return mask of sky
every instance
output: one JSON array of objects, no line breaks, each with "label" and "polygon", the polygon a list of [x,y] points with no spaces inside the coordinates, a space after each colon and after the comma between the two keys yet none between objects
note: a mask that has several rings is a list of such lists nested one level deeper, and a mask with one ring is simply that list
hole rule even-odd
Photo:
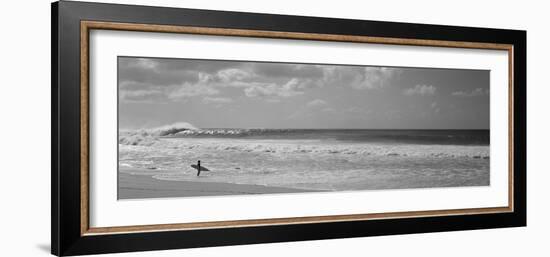
[{"label": "sky", "polygon": [[307,128],[328,129],[332,128],[351,129],[489,129],[489,70],[471,70],[317,64],[278,63],[243,61],[118,57],[119,128],[124,129],[150,128],[180,122],[187,122],[199,128]]}]

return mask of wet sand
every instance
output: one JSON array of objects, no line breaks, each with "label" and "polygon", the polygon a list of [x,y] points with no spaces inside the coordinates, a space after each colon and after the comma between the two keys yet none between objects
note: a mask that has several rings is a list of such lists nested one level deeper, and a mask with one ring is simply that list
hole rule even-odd
[{"label": "wet sand", "polygon": [[[312,192],[312,190],[304,190],[280,187],[272,187],[257,185],[250,185],[226,183],[191,181],[171,181],[154,179],[149,175],[135,175],[124,172],[119,172],[119,184],[118,199],[133,199],[156,198],[179,197],[208,196],[233,195],[258,194],[292,193],[305,192]],[[128,173],[133,171],[127,168]]]}]

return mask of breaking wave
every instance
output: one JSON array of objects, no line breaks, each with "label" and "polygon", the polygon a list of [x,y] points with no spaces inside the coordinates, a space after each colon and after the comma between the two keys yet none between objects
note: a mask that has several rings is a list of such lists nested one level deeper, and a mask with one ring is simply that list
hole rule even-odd
[{"label": "breaking wave", "polygon": [[128,145],[138,145],[149,146],[153,145],[157,143],[160,137],[168,136],[176,134],[184,131],[193,130],[197,130],[199,129],[189,123],[185,122],[179,122],[171,124],[153,128],[145,129],[120,131],[118,140],[119,144]]},{"label": "breaking wave", "polygon": [[148,136],[135,136],[133,137],[124,137],[125,143],[120,144],[131,146],[154,146],[153,149],[141,149],[144,151],[172,155],[199,152],[225,154],[246,153],[262,155],[270,155],[274,157],[301,155],[314,157],[327,156],[325,157],[347,156],[347,158],[373,156],[383,156],[391,158],[413,157],[432,158],[460,158],[489,159],[490,155],[489,147],[485,146],[465,146],[443,145],[416,145],[412,144],[396,145],[392,145],[373,143],[364,143],[360,144],[348,143],[323,142],[308,140],[292,141],[284,140],[276,141],[272,140],[266,141],[263,140],[253,141],[248,140],[202,139],[157,138]]},{"label": "breaking wave", "polygon": [[283,134],[295,133],[298,131],[304,133],[301,131],[308,131],[306,130],[279,129],[235,129],[215,128],[210,129],[205,129],[187,130],[179,132],[174,134],[174,136],[221,136],[219,137],[228,136],[248,136],[261,135],[266,136],[270,135]]},{"label": "breaking wave", "polygon": [[404,144],[402,143],[419,144],[467,145],[489,145],[490,137],[488,130],[380,130],[358,129],[251,129],[229,128],[210,128],[206,129],[197,129],[183,130],[167,136],[173,137],[196,138],[233,138],[268,139],[282,139],[303,140],[307,139],[318,140],[333,140],[349,142],[378,142]]},{"label": "breaking wave", "polygon": [[149,129],[147,129],[148,132],[153,135],[160,136],[165,136],[175,134],[182,131],[191,130],[198,130],[198,128],[197,128],[191,124],[186,122],[179,122],[168,125],[166,125]]},{"label": "breaking wave", "polygon": [[[119,132],[119,171],[137,175],[145,175],[162,180],[203,181],[288,187],[290,188],[332,190],[412,188],[450,186],[489,185],[490,150],[488,130],[352,130],[334,129],[330,130],[286,129],[226,129],[198,128],[188,123],[181,122],[159,127]],[[199,177],[190,165],[198,161],[209,168],[210,172],[206,172]]]},{"label": "breaking wave", "polygon": [[461,141],[477,142],[485,140],[485,131],[379,131],[355,130],[272,129],[200,129],[187,122],[179,122],[159,127],[129,131],[120,131],[118,141],[120,145],[135,146],[155,146],[156,149],[146,150],[156,152],[173,151],[177,153],[188,151],[200,151],[218,153],[238,152],[277,155],[299,154],[315,156],[319,155],[328,156],[340,155],[345,156],[425,157],[430,158],[457,158],[464,157],[478,159],[489,159],[490,154],[488,145],[465,144]]},{"label": "breaking wave", "polygon": [[489,148],[482,146],[453,146],[437,145],[433,146],[413,145],[403,145],[397,146],[377,144],[333,144],[315,143],[311,144],[306,142],[304,144],[282,143],[235,143],[217,142],[213,141],[210,143],[179,143],[178,146],[172,146],[172,149],[199,150],[214,152],[242,152],[277,155],[302,154],[316,156],[336,156],[341,155],[350,156],[375,156],[400,157],[448,158],[462,158],[489,159]]}]

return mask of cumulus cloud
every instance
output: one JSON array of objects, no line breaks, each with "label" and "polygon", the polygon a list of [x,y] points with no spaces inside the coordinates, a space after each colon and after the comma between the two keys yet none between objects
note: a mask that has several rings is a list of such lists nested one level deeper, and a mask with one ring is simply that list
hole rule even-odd
[{"label": "cumulus cloud", "polygon": [[152,103],[154,102],[165,103],[169,101],[177,101],[196,96],[215,95],[219,93],[219,90],[200,83],[185,83],[181,85],[160,86],[144,83],[127,83],[120,87],[119,92],[119,98],[121,102],[144,103]]},{"label": "cumulus cloud", "polygon": [[272,97],[276,96],[285,98],[286,97],[290,97],[303,94],[304,92],[298,90],[300,83],[300,79],[292,79],[283,85],[279,85],[275,83],[249,83],[249,87],[245,88],[245,95],[249,97]]},{"label": "cumulus cloud", "polygon": [[204,103],[209,104],[223,104],[232,103],[233,101],[233,99],[226,97],[204,97],[203,100]]},{"label": "cumulus cloud", "polygon": [[145,90],[134,90],[130,91],[126,90],[121,90],[119,93],[119,97],[121,101],[132,103],[152,103],[163,98],[164,98],[164,96],[163,92],[155,89],[147,89]]},{"label": "cumulus cloud", "polygon": [[324,66],[318,65],[293,64],[283,63],[263,63],[260,65],[256,65],[252,67],[252,71],[259,76],[288,79],[288,78],[311,79],[318,79],[323,76],[323,72]]},{"label": "cumulus cloud", "polygon": [[228,83],[226,82],[240,81],[252,77],[252,74],[244,70],[235,68],[230,68],[228,69],[224,69],[217,72],[217,76],[220,80],[221,82]]},{"label": "cumulus cloud", "polygon": [[434,95],[436,91],[436,87],[435,87],[431,85],[416,85],[415,87],[406,89],[402,92],[406,95],[413,96],[411,95],[416,95],[425,96]]},{"label": "cumulus cloud", "polygon": [[316,99],[311,101],[306,104],[307,106],[312,108],[316,108],[327,105],[327,102],[323,100],[319,99]]},{"label": "cumulus cloud", "polygon": [[351,86],[357,89],[370,89],[381,88],[387,85],[388,81],[398,75],[399,70],[394,68],[378,67],[365,67],[363,75],[364,76],[363,80]]},{"label": "cumulus cloud", "polygon": [[402,70],[398,68],[381,67],[337,66],[327,66],[324,71],[324,82],[330,84],[337,84],[350,87],[358,90],[379,89],[389,85],[393,79],[395,79],[400,75]]},{"label": "cumulus cloud", "polygon": [[203,85],[199,84],[195,84],[185,83],[176,89],[168,93],[167,98],[173,100],[178,100],[191,97],[198,96],[210,95],[214,95],[219,93],[219,90]]},{"label": "cumulus cloud", "polygon": [[[260,98],[269,102],[279,102],[286,98],[302,95],[308,90],[329,85],[344,86],[359,90],[383,88],[401,73],[401,69],[396,68],[301,64],[221,61],[185,59],[138,58],[128,57],[119,57],[119,88],[125,92],[120,99],[131,101],[175,101],[194,96],[210,96],[224,93],[233,88],[239,88],[244,95],[251,98]],[[149,95],[152,99],[146,99]]]},{"label": "cumulus cloud", "polygon": [[[159,72],[158,69],[159,65],[156,61],[148,59],[138,58],[134,62],[126,63],[126,67],[139,67],[144,70],[140,71],[140,75],[134,75],[119,81],[119,97],[122,102],[134,102],[151,103],[155,102],[164,103],[168,101],[177,101],[196,96],[213,95],[218,94],[220,91],[210,85],[217,78],[210,74],[202,72],[195,72],[194,76],[189,76],[190,71],[182,71],[179,77],[182,80],[173,80],[169,75],[173,73]],[[162,74],[162,79],[156,78]]]},{"label": "cumulus cloud", "polygon": [[490,90],[481,88],[477,88],[470,91],[456,91],[452,93],[453,96],[462,97],[475,97],[479,96],[488,95]]}]

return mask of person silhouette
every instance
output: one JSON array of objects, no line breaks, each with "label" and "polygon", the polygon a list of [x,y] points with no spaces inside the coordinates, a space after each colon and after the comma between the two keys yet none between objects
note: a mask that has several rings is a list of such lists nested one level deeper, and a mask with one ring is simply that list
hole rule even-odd
[{"label": "person silhouette", "polygon": [[200,176],[201,171],[211,171],[208,168],[201,166],[201,162],[202,161],[198,160],[197,164],[192,164],[191,167],[197,169],[197,176]]},{"label": "person silhouette", "polygon": [[197,172],[198,170],[197,175],[198,176],[200,176],[201,168],[200,160],[198,160],[197,167]]}]

